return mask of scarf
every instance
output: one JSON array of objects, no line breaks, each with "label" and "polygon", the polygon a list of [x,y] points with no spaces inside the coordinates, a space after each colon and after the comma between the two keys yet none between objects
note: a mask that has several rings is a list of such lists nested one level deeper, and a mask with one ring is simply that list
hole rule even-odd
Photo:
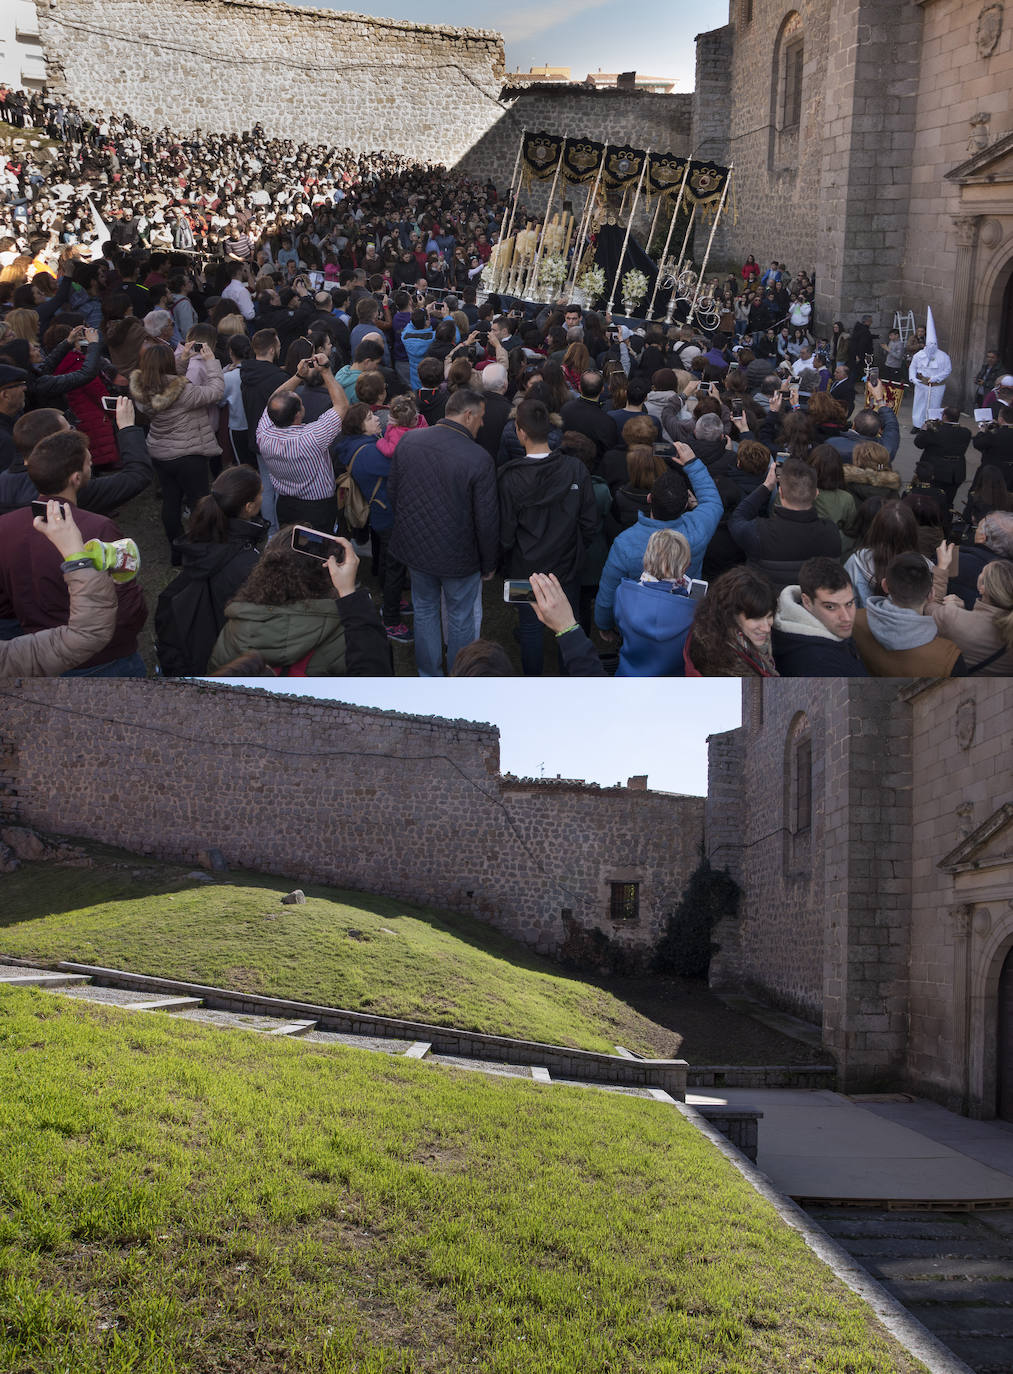
[{"label": "scarf", "polygon": [[733,652],[745,660],[750,667],[760,677],[778,677],[779,673],[775,665],[770,642],[764,651],[759,650],[737,627],[729,640]]}]

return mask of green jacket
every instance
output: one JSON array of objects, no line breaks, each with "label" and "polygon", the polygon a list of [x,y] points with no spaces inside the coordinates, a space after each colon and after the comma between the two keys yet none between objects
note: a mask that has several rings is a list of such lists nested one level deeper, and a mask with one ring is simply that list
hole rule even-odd
[{"label": "green jacket", "polygon": [[345,633],[335,599],[325,597],[291,603],[283,606],[268,606],[233,600],[225,608],[225,624],[214,647],[208,667],[208,672],[215,672],[239,656],[251,651],[259,651],[270,666],[289,668],[311,652],[306,668],[307,676],[337,676],[346,674],[346,646]]},{"label": "green jacket", "polygon": [[848,557],[855,549],[854,524],[857,515],[858,505],[854,497],[848,490],[828,491],[820,490],[815,503],[816,512],[821,516],[834,522],[840,531],[842,546],[842,559]]}]

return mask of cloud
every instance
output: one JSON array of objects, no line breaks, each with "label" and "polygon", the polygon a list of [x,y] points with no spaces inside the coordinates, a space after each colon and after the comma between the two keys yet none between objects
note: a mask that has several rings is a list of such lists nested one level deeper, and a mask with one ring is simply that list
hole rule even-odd
[{"label": "cloud", "polygon": [[570,23],[581,14],[603,7],[609,0],[553,0],[553,3],[520,5],[512,8],[508,13],[497,16],[495,24],[507,42],[516,42],[532,38],[560,24]]}]

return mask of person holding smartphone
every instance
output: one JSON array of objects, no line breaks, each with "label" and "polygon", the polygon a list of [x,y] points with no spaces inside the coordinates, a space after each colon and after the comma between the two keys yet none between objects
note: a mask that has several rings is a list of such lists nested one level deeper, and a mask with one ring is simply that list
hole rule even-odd
[{"label": "person holding smartphone", "polygon": [[[392,676],[392,656],[386,633],[366,589],[357,586],[358,558],[352,545],[345,539],[309,530],[310,539],[299,541],[292,528],[284,528],[270,540],[247,579],[225,608],[225,624],[211,653],[207,671],[217,674],[240,656],[256,651],[281,676]],[[344,553],[341,563],[333,553],[326,557],[328,545]]]},{"label": "person holding smartphone", "polygon": [[69,598],[68,618],[65,624],[23,635],[10,641],[0,641],[0,678],[20,676],[57,676],[79,667],[108,644],[115,630],[117,607],[116,587],[109,574],[95,568],[83,554],[85,542],[75,522],[71,503],[51,499],[42,503],[46,513],[33,516],[32,525],[58,552]]}]

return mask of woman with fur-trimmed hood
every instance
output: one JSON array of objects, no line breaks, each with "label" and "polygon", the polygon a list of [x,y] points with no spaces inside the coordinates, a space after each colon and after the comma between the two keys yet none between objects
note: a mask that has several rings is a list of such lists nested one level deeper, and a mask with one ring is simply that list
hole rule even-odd
[{"label": "woman with fur-trimmed hood", "polygon": [[859,503],[872,496],[899,497],[902,484],[900,474],[892,469],[889,451],[881,444],[869,440],[856,444],[852,454],[853,462],[843,464],[843,472],[845,485]]},{"label": "woman with fur-trimmed hood", "polygon": [[[170,546],[182,533],[182,510],[184,502],[192,509],[210,490],[210,459],[222,453],[208,416],[208,407],[224,400],[224,381],[221,366],[204,343],[189,342],[183,347],[178,365],[185,371],[192,358],[199,360],[205,381],[198,384],[179,374],[172,347],[154,338],[142,347],[138,368],[131,373],[129,383],[131,397],[150,424],[148,446],[162,489],[162,521]],[[173,563],[178,565],[178,554],[173,553]]]}]

